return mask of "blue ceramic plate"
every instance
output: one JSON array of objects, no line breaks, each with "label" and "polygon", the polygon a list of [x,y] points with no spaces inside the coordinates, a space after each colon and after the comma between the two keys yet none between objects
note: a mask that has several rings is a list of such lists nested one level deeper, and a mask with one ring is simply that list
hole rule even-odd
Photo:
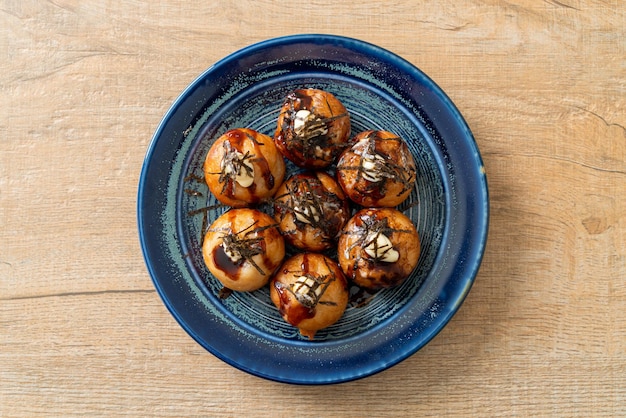
[{"label": "blue ceramic plate", "polygon": [[[405,359],[430,341],[453,316],[471,288],[484,251],[488,224],[488,194],[483,165],[473,136],[456,107],[435,83],[407,61],[379,47],[353,39],[322,35],[302,35],[273,39],[244,48],[216,63],[198,78],[177,99],[157,129],[149,147],[140,178],[138,200],[139,233],[144,256],[154,284],[168,309],[189,335],[215,356],[246,372],[272,380],[301,384],[325,384],[349,381],[379,372]],[[270,301],[267,287],[251,293],[236,293],[220,299],[221,284],[207,271],[201,256],[202,230],[226,209],[210,209],[216,202],[202,180],[202,164],[213,140],[231,128],[248,127],[272,136],[283,99],[292,89],[310,87],[329,91],[343,102],[351,116],[353,134],[370,128],[392,131],[406,139],[418,165],[417,186],[401,209],[413,220],[421,237],[422,249],[418,266],[408,280],[399,287],[370,294],[352,288],[351,301],[340,322],[318,333],[313,341],[302,338],[296,329],[284,322]]]}]

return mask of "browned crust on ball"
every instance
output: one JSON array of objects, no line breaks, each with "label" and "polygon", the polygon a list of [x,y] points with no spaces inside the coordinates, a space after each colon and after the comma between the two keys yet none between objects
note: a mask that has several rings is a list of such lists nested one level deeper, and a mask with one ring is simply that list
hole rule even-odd
[{"label": "browned crust on ball", "polygon": [[[283,155],[300,167],[311,169],[323,169],[334,163],[339,154],[349,145],[350,127],[351,127],[349,114],[343,104],[331,93],[317,89],[299,89],[294,91],[287,96],[279,114],[274,139],[276,146]],[[298,116],[300,111],[309,111],[311,115],[309,120],[305,123],[300,124],[297,120],[303,121]]]},{"label": "browned crust on ball", "polygon": [[[340,237],[338,247],[338,259],[342,269],[348,278],[361,287],[372,289],[387,288],[397,286],[404,282],[417,265],[420,252],[420,242],[417,230],[409,218],[394,208],[366,208],[356,213],[345,226]],[[397,251],[398,259],[394,262],[388,262],[377,259],[367,252],[366,247],[372,253],[377,254],[372,250],[377,245],[373,243],[376,231],[384,234],[390,241],[393,246],[393,251]]]},{"label": "browned crust on ball", "polygon": [[415,185],[416,169],[413,157],[405,141],[396,134],[386,131],[378,131],[370,130],[362,132],[355,136],[353,145],[342,153],[337,164],[337,179],[342,188],[351,200],[364,207],[395,207],[407,199]]},{"label": "browned crust on ball", "polygon": [[330,258],[318,253],[302,253],[294,256],[285,261],[270,283],[270,296],[272,301],[285,321],[298,328],[301,334],[312,340],[316,332],[333,324],[339,320],[346,309],[349,297],[348,283],[343,273],[337,264]]},{"label": "browned crust on ball", "polygon": [[[206,157],[203,168],[206,182],[212,194],[223,204],[234,207],[243,207],[256,204],[272,196],[283,181],[285,174],[285,165],[282,155],[276,148],[272,138],[250,129],[238,128],[230,130],[218,138],[211,147]],[[239,168],[242,174],[253,172],[252,184],[244,187],[238,182],[234,170]]]},{"label": "browned crust on ball", "polygon": [[340,231],[350,217],[349,204],[337,182],[328,174],[321,172],[309,172],[295,174],[285,181],[276,193],[274,201],[274,216],[279,224],[280,229],[288,242],[297,248],[309,251],[321,251],[334,247]]},{"label": "browned crust on ball", "polygon": [[285,247],[284,240],[277,227],[275,220],[268,215],[256,209],[244,208],[230,210],[216,219],[209,228],[204,238],[202,250],[203,258],[208,269],[227,289],[238,291],[252,291],[260,288],[267,284],[273,274],[282,262],[285,254]]}]

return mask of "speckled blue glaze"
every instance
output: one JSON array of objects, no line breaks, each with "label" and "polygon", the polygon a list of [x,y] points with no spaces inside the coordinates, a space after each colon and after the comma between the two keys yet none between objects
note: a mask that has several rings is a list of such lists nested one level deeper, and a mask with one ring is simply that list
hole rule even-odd
[{"label": "speckled blue glaze", "polygon": [[[190,336],[217,357],[242,370],[264,378],[295,384],[325,384],[349,381],[379,372],[405,359],[429,342],[453,316],[470,290],[479,267],[486,242],[489,210],[486,177],[479,152],[470,130],[455,106],[433,81],[407,61],[379,47],[355,39],[326,35],[299,35],[268,40],[243,49],[219,61],[198,78],[177,99],[157,129],[148,150],[139,182],[138,207],[139,233],[145,260],[156,288],[168,309]],[[226,209],[209,209],[206,216],[192,212],[217,203],[204,184],[193,177],[202,175],[202,163],[213,141],[228,129],[246,126],[272,136],[281,102],[290,90],[303,87],[319,88],[334,93],[350,112],[354,133],[368,129],[387,129],[405,138],[418,164],[417,186],[401,209],[415,222],[423,247],[418,266],[403,286],[378,292],[366,306],[350,305],[339,322],[317,334],[314,341],[308,341],[281,319],[265,288],[251,293],[235,293],[224,300],[217,297],[221,287],[204,266],[201,254],[203,222],[211,222]]]}]

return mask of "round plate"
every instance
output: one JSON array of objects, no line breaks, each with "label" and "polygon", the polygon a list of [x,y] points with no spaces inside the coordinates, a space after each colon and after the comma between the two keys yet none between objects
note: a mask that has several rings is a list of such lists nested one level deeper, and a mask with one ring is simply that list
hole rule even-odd
[{"label": "round plate", "polygon": [[[456,107],[433,81],[405,60],[381,48],[355,39],[324,35],[299,35],[268,40],[245,48],[216,63],[189,86],[174,103],[159,126],[149,146],[139,182],[138,207],[139,233],[144,257],[155,286],[168,309],[188,334],[215,356],[246,372],[276,381],[301,384],[322,384],[343,382],[371,375],[404,360],[431,340],[453,316],[471,288],[484,251],[488,225],[488,194],[483,165],[473,136]],[[267,287],[250,293],[235,292],[225,298],[220,296],[221,285],[207,270],[202,260],[201,247],[203,232],[227,208],[217,207],[202,178],[202,163],[214,139],[229,129],[246,126],[272,136],[281,103],[290,90],[306,87],[318,88],[331,92],[347,107],[351,117],[353,135],[368,128],[392,131],[405,139],[418,165],[416,188],[400,209],[415,222],[423,248],[417,268],[403,285],[371,294],[352,287],[350,303],[339,323],[318,332],[314,340],[307,340],[282,319],[270,300]]]}]

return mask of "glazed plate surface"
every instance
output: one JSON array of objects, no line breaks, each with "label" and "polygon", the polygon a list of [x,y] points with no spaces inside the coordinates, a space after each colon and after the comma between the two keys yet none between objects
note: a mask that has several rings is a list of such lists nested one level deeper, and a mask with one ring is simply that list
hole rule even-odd
[{"label": "glazed plate surface", "polygon": [[[267,379],[296,384],[323,384],[344,382],[374,374],[396,364],[419,350],[445,326],[468,294],[479,267],[486,241],[489,209],[486,179],[480,154],[470,130],[454,104],[432,80],[407,61],[379,47],[354,39],[325,35],[299,35],[268,40],[233,53],[202,73],[176,100],[153,135],[140,176],[138,199],[138,226],[144,258],[156,288],[167,308],[188,334],[212,354],[239,369]],[[245,127],[273,136],[281,103],[289,92],[297,88],[318,88],[334,94],[350,112],[353,134],[370,129],[388,130],[404,137],[417,163],[417,184],[407,201],[399,207],[415,224],[423,244],[419,262],[411,277],[400,287],[371,293],[352,287],[350,304],[339,322],[319,332],[311,342],[283,320],[270,300],[267,287],[251,293],[236,293],[220,298],[221,284],[206,270],[201,253],[203,230],[228,208],[219,207],[203,181],[202,164],[213,141],[229,129]]]}]

